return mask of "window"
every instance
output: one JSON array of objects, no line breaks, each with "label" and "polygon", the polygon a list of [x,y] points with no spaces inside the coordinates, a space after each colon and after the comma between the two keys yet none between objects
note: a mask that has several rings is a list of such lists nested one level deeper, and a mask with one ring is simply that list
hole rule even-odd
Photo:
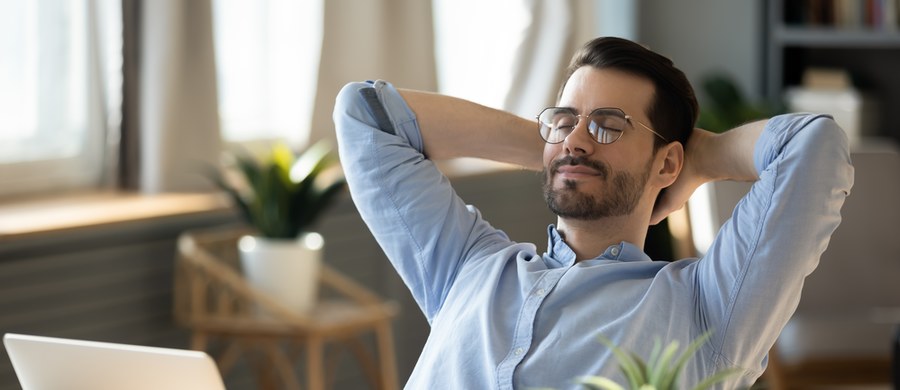
[{"label": "window", "polygon": [[33,1],[0,1],[0,86],[0,160],[0,195],[96,186],[102,180],[104,148],[107,130],[118,126],[121,102],[121,8],[118,0],[37,0]]},{"label": "window", "polygon": [[266,139],[282,139],[294,146],[306,144],[308,137],[316,89],[323,25],[323,4],[321,0],[296,1],[292,0],[213,0],[213,10],[220,121],[224,140],[235,142]]},{"label": "window", "polygon": [[496,108],[501,108],[512,81],[513,65],[518,47],[530,20],[526,2],[519,0],[497,0],[493,1],[471,0],[433,0],[436,54],[439,92],[473,101]]}]

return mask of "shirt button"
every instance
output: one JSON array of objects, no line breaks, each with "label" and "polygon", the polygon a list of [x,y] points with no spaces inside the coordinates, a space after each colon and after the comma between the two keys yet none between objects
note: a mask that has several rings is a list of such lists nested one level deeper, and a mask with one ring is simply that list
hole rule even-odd
[{"label": "shirt button", "polygon": [[537,289],[536,294],[538,296],[543,296],[546,292],[546,290],[542,288],[538,290]]},{"label": "shirt button", "polygon": [[520,347],[521,348],[516,348],[514,352],[515,355],[518,356],[522,355],[524,353],[524,349]]},{"label": "shirt button", "polygon": [[618,256],[619,252],[619,248],[618,247],[615,247],[611,248],[611,254],[614,256]]}]

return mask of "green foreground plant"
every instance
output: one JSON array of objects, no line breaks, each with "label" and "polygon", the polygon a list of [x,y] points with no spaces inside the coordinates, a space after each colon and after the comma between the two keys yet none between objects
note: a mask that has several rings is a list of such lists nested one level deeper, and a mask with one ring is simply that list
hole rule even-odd
[{"label": "green foreground plant", "polygon": [[[678,378],[687,362],[710,336],[709,331],[696,339],[680,354],[678,354],[679,345],[678,341],[674,341],[663,348],[660,339],[656,339],[649,360],[645,361],[635,354],[626,351],[615,345],[608,339],[601,336],[598,340],[610,349],[618,361],[621,370],[628,382],[628,387],[624,387],[608,378],[597,376],[587,376],[578,378],[577,382],[591,389],[604,390],[676,390]],[[733,375],[740,373],[739,369],[733,368],[718,372],[704,379],[692,389],[696,390],[707,389]]]},{"label": "green foreground plant", "polygon": [[327,143],[318,142],[297,157],[285,144],[276,144],[268,155],[261,160],[237,153],[232,154],[234,166],[224,172],[217,170],[212,176],[215,183],[228,193],[246,221],[256,228],[262,236],[269,238],[293,239],[310,228],[322,213],[335,199],[337,194],[343,189],[345,182],[341,176],[328,178],[322,174],[338,162]]}]

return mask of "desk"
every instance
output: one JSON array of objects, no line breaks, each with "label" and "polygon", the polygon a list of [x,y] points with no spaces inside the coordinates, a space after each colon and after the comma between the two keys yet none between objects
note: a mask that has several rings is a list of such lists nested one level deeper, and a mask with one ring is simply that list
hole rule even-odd
[{"label": "desk", "polygon": [[[323,263],[320,279],[322,290],[330,289],[332,294],[320,300],[315,308],[308,313],[293,312],[267,295],[251,287],[241,275],[238,263],[237,241],[246,231],[236,230],[187,231],[179,238],[174,297],[174,313],[177,322],[192,331],[191,349],[207,350],[213,342],[224,343],[224,349],[216,358],[223,376],[232,369],[241,357],[261,356],[255,360],[261,388],[277,388],[279,382],[285,389],[301,389],[300,382],[293,367],[295,360],[305,359],[307,388],[313,390],[324,389],[334,374],[336,355],[326,358],[328,344],[347,347],[358,360],[374,389],[397,389],[395,356],[390,321],[398,313],[397,304],[386,301]],[[366,349],[362,338],[374,333],[377,359]]]}]

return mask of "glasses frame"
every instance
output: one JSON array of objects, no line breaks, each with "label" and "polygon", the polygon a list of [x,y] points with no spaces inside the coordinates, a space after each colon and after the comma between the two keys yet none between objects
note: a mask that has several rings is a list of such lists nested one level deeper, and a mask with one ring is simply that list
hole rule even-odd
[{"label": "glasses frame", "polygon": [[[636,122],[642,127],[667,143],[670,143],[666,138],[650,127],[629,115],[619,108],[615,107],[602,107],[593,109],[589,114],[585,115],[577,114],[574,109],[567,107],[546,107],[536,117],[538,124],[539,134],[544,141],[549,144],[558,144],[564,142],[571,132],[559,141],[555,142],[548,141],[543,135],[542,129],[545,125],[540,119],[541,115],[548,110],[563,110],[567,111],[576,117],[576,122],[573,127],[573,131],[580,123],[582,118],[590,119],[597,111],[605,110],[606,111],[616,111],[622,114],[622,116],[631,127],[635,127],[632,122]],[[600,142],[599,137],[590,137],[597,143],[603,145],[613,144],[623,136],[621,135],[611,142],[606,143]],[[622,133],[624,134],[624,128]]]}]

